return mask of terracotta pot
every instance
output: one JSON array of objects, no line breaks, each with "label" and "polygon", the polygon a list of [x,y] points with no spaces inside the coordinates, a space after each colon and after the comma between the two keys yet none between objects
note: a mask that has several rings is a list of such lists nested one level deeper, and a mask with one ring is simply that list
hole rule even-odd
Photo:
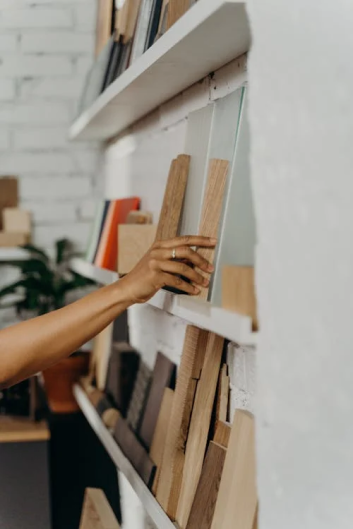
[{"label": "terracotta pot", "polygon": [[87,374],[90,354],[86,353],[79,353],[61,361],[53,366],[43,371],[43,375],[46,393],[50,409],[55,413],[70,413],[80,410],[73,394],[73,385],[83,376]]}]

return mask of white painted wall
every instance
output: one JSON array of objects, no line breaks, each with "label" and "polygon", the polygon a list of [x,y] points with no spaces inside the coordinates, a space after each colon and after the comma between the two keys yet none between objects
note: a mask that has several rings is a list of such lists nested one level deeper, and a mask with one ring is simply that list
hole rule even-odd
[{"label": "white painted wall", "polygon": [[261,328],[258,359],[259,398],[257,408],[258,455],[261,529],[348,529],[352,527],[353,513],[352,492],[353,484],[353,424],[351,420],[353,409],[352,356],[353,262],[352,242],[353,92],[353,14],[352,3],[343,0],[314,2],[300,0],[293,2],[253,0],[249,5],[254,39],[249,68],[250,116],[252,139],[252,171],[258,229],[257,282]]}]

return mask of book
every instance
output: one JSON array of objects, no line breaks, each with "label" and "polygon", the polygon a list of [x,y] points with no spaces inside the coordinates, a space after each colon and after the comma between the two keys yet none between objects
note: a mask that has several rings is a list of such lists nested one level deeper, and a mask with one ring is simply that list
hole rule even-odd
[{"label": "book", "polygon": [[95,217],[90,236],[85,258],[87,262],[93,263],[96,253],[99,241],[103,227],[109,201],[100,201],[97,205]]},{"label": "book", "polygon": [[159,24],[161,13],[163,0],[154,0],[147,33],[145,45],[145,51],[151,47],[155,40],[156,36],[158,32]]},{"label": "book", "polygon": [[142,0],[138,17],[137,24],[132,46],[131,55],[131,64],[139,58],[143,53],[145,49],[145,45],[147,37],[148,28],[153,6],[153,0]]}]

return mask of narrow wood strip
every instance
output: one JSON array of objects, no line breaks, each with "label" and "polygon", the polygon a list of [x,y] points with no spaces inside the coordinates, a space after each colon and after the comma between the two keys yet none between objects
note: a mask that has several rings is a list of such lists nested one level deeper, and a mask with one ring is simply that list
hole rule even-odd
[{"label": "narrow wood strip", "polygon": [[216,421],[227,421],[228,415],[229,386],[229,382],[228,369],[227,364],[223,364],[219,377],[217,392],[216,413]]},{"label": "narrow wood strip", "polygon": [[217,421],[216,426],[214,438],[213,440],[217,443],[226,448],[228,447],[231,431],[231,427],[230,423],[227,423],[223,421]]},{"label": "narrow wood strip", "polygon": [[169,0],[169,5],[167,21],[167,29],[168,29],[183,16],[185,12],[189,9],[190,1],[191,0]]},{"label": "narrow wood strip", "polygon": [[152,488],[152,492],[156,495],[161,469],[167,434],[169,426],[174,393],[173,389],[165,388],[161,406],[155,430],[150,451],[150,456],[152,460],[156,465],[157,469]]},{"label": "narrow wood strip", "polygon": [[245,266],[224,266],[222,272],[222,307],[228,310],[234,311],[240,314],[251,317],[254,330],[258,329],[257,307],[255,289],[254,268]]},{"label": "narrow wood strip", "polygon": [[119,529],[120,526],[115,516],[113,511],[108,502],[104,492],[100,489],[86,488],[82,513],[80,523],[80,529]]}]

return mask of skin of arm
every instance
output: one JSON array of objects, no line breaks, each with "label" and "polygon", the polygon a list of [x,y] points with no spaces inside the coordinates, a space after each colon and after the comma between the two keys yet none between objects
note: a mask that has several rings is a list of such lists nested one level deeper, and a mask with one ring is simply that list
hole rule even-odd
[{"label": "skin of arm", "polygon": [[[0,388],[8,387],[44,369],[77,351],[81,346],[99,333],[131,305],[148,301],[159,289],[168,286],[176,287],[192,295],[196,295],[200,292],[196,285],[208,286],[209,281],[196,270],[201,270],[209,275],[214,269],[192,247],[214,247],[217,242],[213,239],[189,236],[176,238],[168,241],[156,242],[131,272],[114,284],[102,288],[76,302],[54,312],[23,322],[0,331]],[[175,274],[180,274],[189,279],[191,283],[185,282]],[[174,249],[178,260],[172,259]]]}]

